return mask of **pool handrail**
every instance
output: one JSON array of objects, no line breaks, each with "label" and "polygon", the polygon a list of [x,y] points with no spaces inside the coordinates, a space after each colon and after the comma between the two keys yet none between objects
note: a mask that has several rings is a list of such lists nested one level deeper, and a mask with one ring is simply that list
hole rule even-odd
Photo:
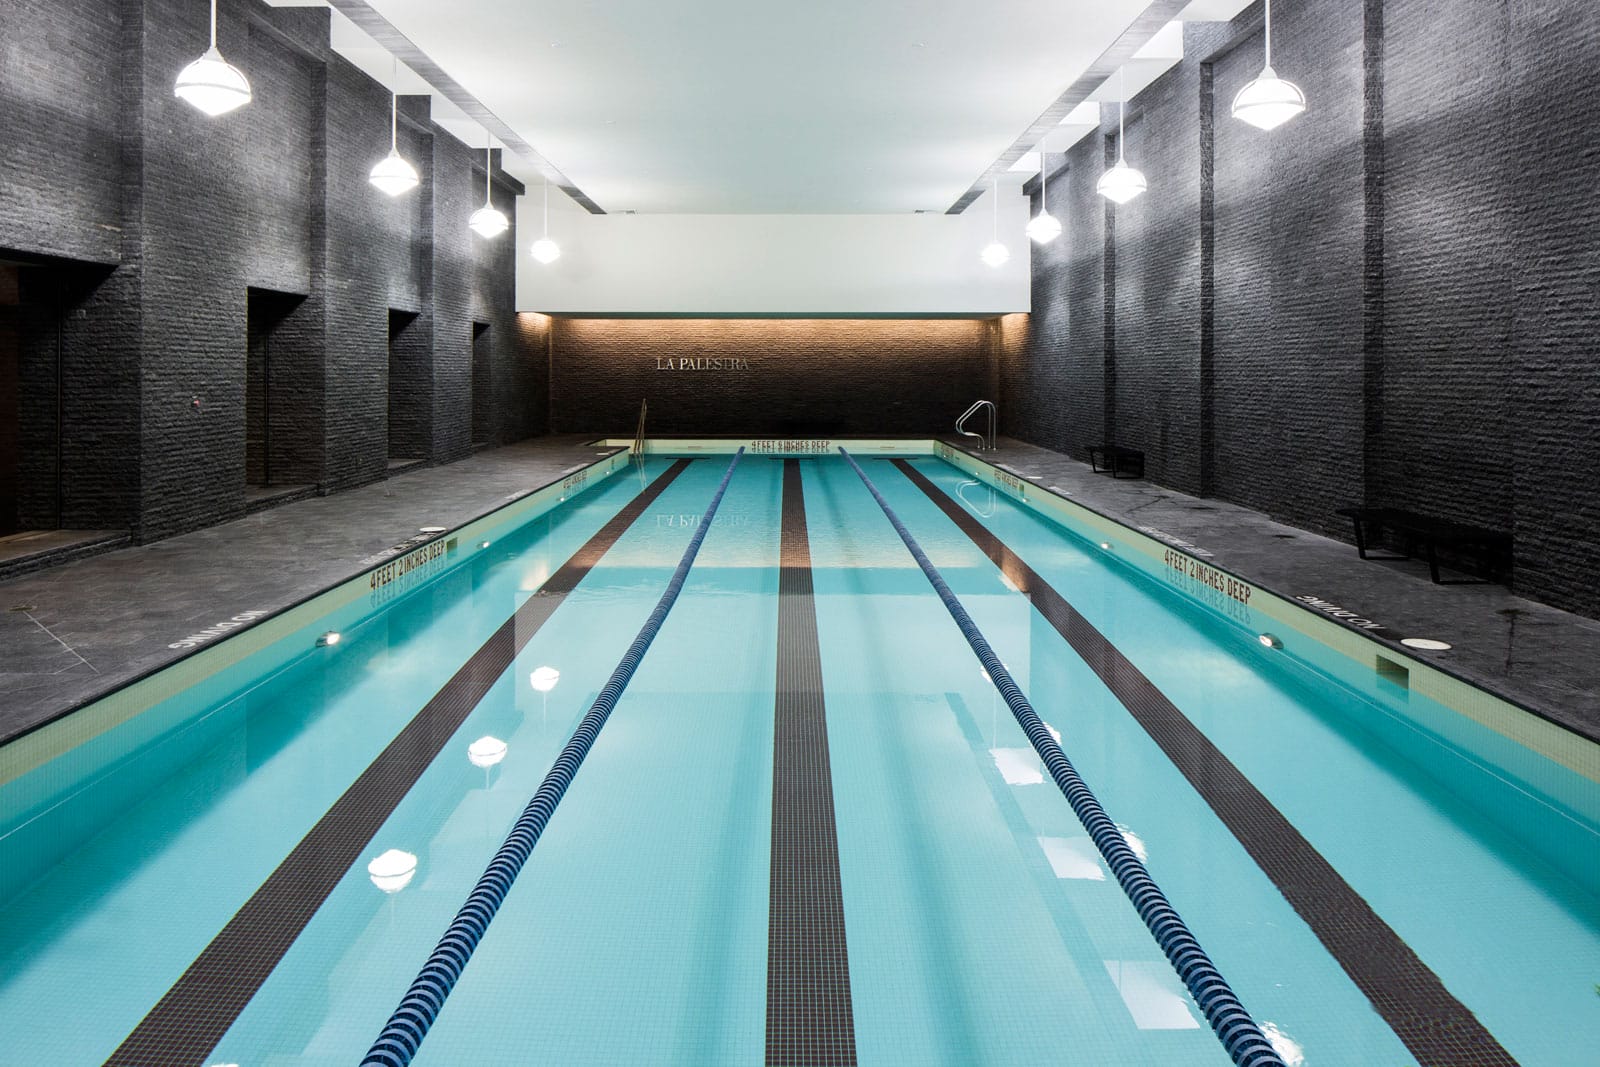
[{"label": "pool handrail", "polygon": [[[994,402],[984,399],[978,399],[956,420],[955,429],[958,434],[975,438],[978,442],[978,451],[992,451],[996,450],[997,420],[997,407]],[[986,439],[984,435],[964,429],[965,422],[976,413],[987,407],[989,418],[989,432]]]},{"label": "pool handrail", "polygon": [[679,596],[744,450],[742,446],[735,454],[658,603],[547,774],[395,1010],[361,1062],[362,1067],[408,1067],[579,768]]},{"label": "pool handrail", "polygon": [[838,450],[872,495],[926,576],[1011,711],[1099,851],[1237,1067],[1285,1067],[1283,1060],[1227,983],[1063,751],[942,576],[871,480],[844,447]]}]

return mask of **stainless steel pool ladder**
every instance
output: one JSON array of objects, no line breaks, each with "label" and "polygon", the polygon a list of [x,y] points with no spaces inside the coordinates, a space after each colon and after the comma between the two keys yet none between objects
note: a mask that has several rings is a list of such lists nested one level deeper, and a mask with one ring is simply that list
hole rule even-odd
[{"label": "stainless steel pool ladder", "polygon": [[[996,447],[997,421],[997,409],[995,403],[981,399],[976,401],[956,420],[955,427],[957,433],[977,439],[979,451],[993,451]],[[988,408],[989,420],[989,430],[987,439],[981,434],[964,429],[964,425],[969,418],[984,408]]]},{"label": "stainless steel pool ladder", "polygon": [[632,452],[635,457],[642,456],[645,448],[645,438],[644,434],[647,411],[647,399],[642,399],[638,422]]}]

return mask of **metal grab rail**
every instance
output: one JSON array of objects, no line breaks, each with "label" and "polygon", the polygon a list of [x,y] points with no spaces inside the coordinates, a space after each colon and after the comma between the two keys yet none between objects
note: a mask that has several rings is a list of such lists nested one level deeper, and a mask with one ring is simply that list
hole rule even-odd
[{"label": "metal grab rail", "polygon": [[645,439],[644,435],[647,411],[647,399],[642,399],[637,428],[631,455],[636,457],[644,455]]},{"label": "metal grab rail", "polygon": [[[959,434],[976,438],[979,443],[978,447],[980,451],[993,451],[996,447],[997,423],[997,407],[993,402],[981,399],[976,401],[956,420],[955,429]],[[968,419],[983,408],[987,408],[989,413],[989,431],[986,443],[984,436],[965,429],[964,425]]]}]

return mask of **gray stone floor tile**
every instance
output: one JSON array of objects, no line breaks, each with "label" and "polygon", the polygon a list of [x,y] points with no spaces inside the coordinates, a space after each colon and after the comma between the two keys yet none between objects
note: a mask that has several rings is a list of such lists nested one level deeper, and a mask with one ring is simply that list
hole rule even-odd
[{"label": "gray stone floor tile", "polygon": [[167,644],[248,609],[273,613],[364,571],[362,561],[416,535],[422,525],[459,526],[610,452],[584,443],[592,438],[568,435],[483,451],[449,466],[409,468],[379,483],[325,497],[299,499],[220,525],[166,540],[66,562],[0,582],[0,743],[180,658]]}]

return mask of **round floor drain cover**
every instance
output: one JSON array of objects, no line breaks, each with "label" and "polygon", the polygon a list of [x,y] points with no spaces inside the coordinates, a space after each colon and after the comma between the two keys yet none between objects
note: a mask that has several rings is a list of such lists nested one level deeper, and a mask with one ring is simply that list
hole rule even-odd
[{"label": "round floor drain cover", "polygon": [[1420,638],[1402,638],[1401,644],[1408,647],[1422,650],[1437,651],[1450,650],[1453,646],[1448,643],[1434,639]]}]

